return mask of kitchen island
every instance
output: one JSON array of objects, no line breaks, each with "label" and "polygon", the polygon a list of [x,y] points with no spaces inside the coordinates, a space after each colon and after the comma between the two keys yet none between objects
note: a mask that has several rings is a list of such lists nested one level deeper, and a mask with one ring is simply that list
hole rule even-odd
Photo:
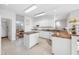
[{"label": "kitchen island", "polygon": [[52,54],[57,55],[70,55],[71,53],[71,35],[69,35],[67,31],[56,31],[58,32],[54,32],[56,33],[52,35],[52,40],[51,38],[52,44]]},{"label": "kitchen island", "polygon": [[74,34],[76,35],[71,34],[73,35],[70,34],[66,31],[57,31],[53,34],[55,35],[52,35],[52,40],[51,38],[52,44],[52,53],[56,55],[79,55],[79,35]]},{"label": "kitchen island", "polygon": [[52,53],[56,55],[70,55],[71,53],[71,42],[70,38],[68,39],[69,38],[65,38],[53,36],[51,42],[52,40]]},{"label": "kitchen island", "polygon": [[39,44],[39,33],[37,32],[25,32],[24,35],[24,44],[27,48],[31,48],[37,44],[38,42]]}]

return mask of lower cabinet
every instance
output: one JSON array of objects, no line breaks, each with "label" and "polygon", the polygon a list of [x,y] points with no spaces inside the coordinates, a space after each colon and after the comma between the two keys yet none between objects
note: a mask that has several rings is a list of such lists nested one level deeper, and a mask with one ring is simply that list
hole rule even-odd
[{"label": "lower cabinet", "polygon": [[29,40],[29,48],[31,48],[32,47],[38,43],[39,43],[39,34],[37,33],[35,34],[30,35]]},{"label": "lower cabinet", "polygon": [[78,36],[72,36],[72,46],[71,44],[72,51],[72,55],[77,55],[79,50],[79,43],[78,45],[79,41],[78,42],[79,38]]},{"label": "lower cabinet", "polygon": [[40,37],[48,39],[51,39],[51,37],[53,33],[48,31],[40,31]]},{"label": "lower cabinet", "polygon": [[38,43],[39,43],[39,33],[33,33],[35,34],[25,35],[24,34],[25,39],[24,37],[24,44],[27,48],[31,48]]},{"label": "lower cabinet", "polygon": [[56,55],[70,55],[71,53],[71,43],[70,39],[63,38],[59,37],[52,37],[52,53]]}]

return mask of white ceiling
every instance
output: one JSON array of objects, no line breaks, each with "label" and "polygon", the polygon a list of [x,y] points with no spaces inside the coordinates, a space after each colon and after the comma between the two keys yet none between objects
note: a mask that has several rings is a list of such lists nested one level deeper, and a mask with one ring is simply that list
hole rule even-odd
[{"label": "white ceiling", "polygon": [[[0,5],[0,8],[5,9],[11,10],[17,13],[18,14],[25,15],[33,17],[35,17],[33,16],[39,13],[44,12],[48,14],[46,15],[52,15],[57,14],[55,15],[59,15],[63,14],[61,15],[66,14],[75,10],[79,9],[79,4],[36,4],[36,5],[38,8],[26,14],[24,11],[24,9],[25,9],[32,5],[33,4],[11,4],[7,5],[3,4],[5,5]],[[53,11],[56,10],[56,12]]]}]

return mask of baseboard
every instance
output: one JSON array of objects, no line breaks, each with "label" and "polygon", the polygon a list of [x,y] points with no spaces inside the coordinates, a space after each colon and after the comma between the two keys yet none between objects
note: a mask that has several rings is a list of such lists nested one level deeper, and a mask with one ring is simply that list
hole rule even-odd
[{"label": "baseboard", "polygon": [[52,53],[50,54],[54,55],[56,54]]},{"label": "baseboard", "polygon": [[46,39],[50,40],[50,39],[42,37],[40,37],[38,38]]},{"label": "baseboard", "polygon": [[8,38],[8,36],[4,36],[6,37],[1,37],[1,39]]}]

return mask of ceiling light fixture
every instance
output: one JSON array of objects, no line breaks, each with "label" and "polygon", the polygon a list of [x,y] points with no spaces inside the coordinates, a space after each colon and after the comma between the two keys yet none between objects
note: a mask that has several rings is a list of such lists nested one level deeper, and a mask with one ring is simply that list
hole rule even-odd
[{"label": "ceiling light fixture", "polygon": [[5,6],[8,6],[10,4],[5,4]]},{"label": "ceiling light fixture", "polygon": [[25,9],[25,13],[31,12],[32,11],[36,9],[38,7],[35,5],[30,6],[29,8]]},{"label": "ceiling light fixture", "polygon": [[35,16],[35,17],[42,16],[46,14],[47,13],[44,12],[40,13],[36,15]]}]

